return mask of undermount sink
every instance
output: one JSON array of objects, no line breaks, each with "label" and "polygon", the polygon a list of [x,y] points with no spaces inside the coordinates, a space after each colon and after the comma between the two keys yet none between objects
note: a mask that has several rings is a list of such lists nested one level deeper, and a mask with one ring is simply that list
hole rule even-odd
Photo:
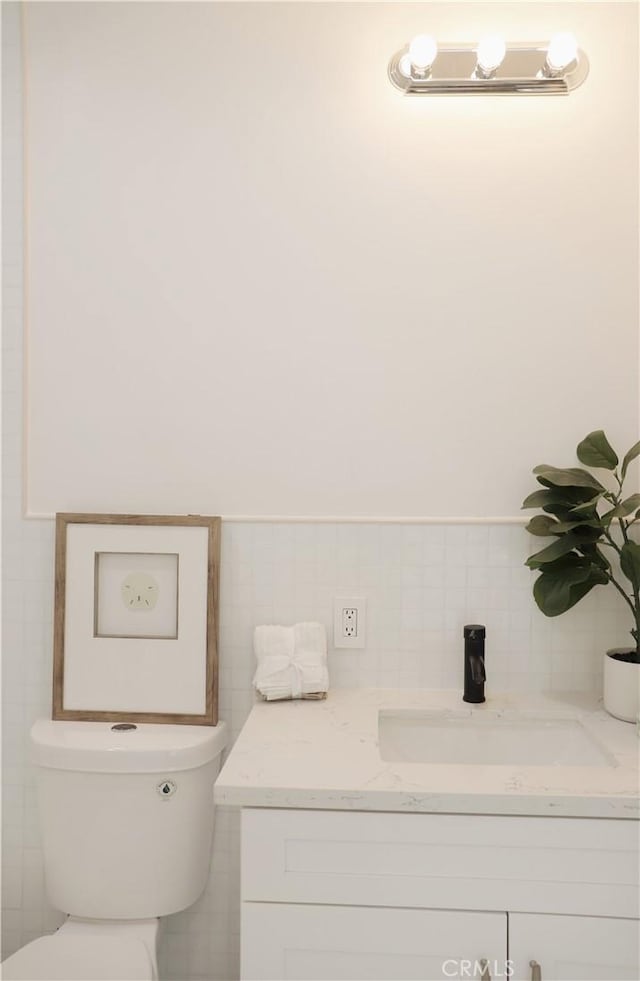
[{"label": "undermount sink", "polygon": [[615,761],[578,720],[569,718],[529,717],[524,718],[508,716],[482,708],[471,713],[448,711],[380,710],[378,722],[379,749],[382,760],[411,763],[544,766],[615,766]]}]

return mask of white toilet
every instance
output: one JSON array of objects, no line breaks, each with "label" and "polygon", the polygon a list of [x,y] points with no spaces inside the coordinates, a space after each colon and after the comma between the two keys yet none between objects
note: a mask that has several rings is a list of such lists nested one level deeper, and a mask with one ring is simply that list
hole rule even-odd
[{"label": "white toilet", "polygon": [[213,788],[227,736],[224,722],[215,727],[142,724],[115,727],[112,723],[39,721],[31,729],[32,757],[35,764],[43,845],[46,889],[51,903],[69,916],[57,933],[32,941],[2,963],[2,977],[8,981],[154,981],[158,978],[156,948],[159,917],[185,909],[199,898],[208,879],[214,819]]}]

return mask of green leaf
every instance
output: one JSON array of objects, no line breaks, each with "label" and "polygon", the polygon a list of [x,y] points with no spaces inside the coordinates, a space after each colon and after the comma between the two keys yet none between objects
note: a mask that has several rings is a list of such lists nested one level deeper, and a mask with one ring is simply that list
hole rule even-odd
[{"label": "green leaf", "polygon": [[597,430],[587,435],[577,447],[577,457],[583,464],[613,471],[618,464],[618,457],[609,443],[603,430]]},{"label": "green leaf", "polygon": [[626,541],[621,549],[620,556],[620,565],[624,574],[631,582],[635,590],[640,587],[640,545],[632,541]]},{"label": "green leaf", "polygon": [[602,492],[606,489],[592,474],[580,468],[573,468],[561,469],[553,467],[549,465],[543,464],[534,468],[533,473],[553,486],[568,487],[587,487]]},{"label": "green leaf", "polygon": [[540,551],[531,556],[527,559],[526,564],[531,568],[538,568],[546,563],[550,562],[572,551],[579,543],[572,533],[568,533]]},{"label": "green leaf", "polygon": [[588,518],[579,518],[574,521],[567,521],[557,522],[553,530],[553,534],[561,534],[581,528],[590,529],[598,529],[598,539],[602,531],[601,523],[598,519]]},{"label": "green leaf", "polygon": [[536,507],[543,507],[549,496],[549,491],[545,489],[538,489],[527,496],[520,509],[524,509]]},{"label": "green leaf", "polygon": [[578,504],[571,508],[571,512],[577,515],[583,514],[587,514],[595,510],[597,503],[602,496],[602,491],[588,500]]},{"label": "green leaf", "polygon": [[531,534],[537,536],[548,537],[555,533],[554,529],[558,522],[553,518],[548,515],[536,515],[530,520],[526,526],[526,530]]},{"label": "green leaf", "polygon": [[608,584],[609,580],[608,576],[595,573],[582,583],[576,584],[570,588],[570,608],[574,606],[589,592],[597,585],[604,585]]},{"label": "green leaf", "polygon": [[621,475],[622,480],[624,480],[629,464],[637,457],[640,455],[640,440],[628,451],[623,460]]},{"label": "green leaf", "polygon": [[547,512],[555,515],[564,520],[571,520],[574,516],[571,511],[579,506],[588,517],[598,517],[593,502],[599,500],[600,494],[593,497],[592,489],[581,487],[557,487],[552,485],[544,489],[535,491],[527,497],[523,503],[522,508],[540,507]]},{"label": "green leaf", "polygon": [[546,564],[542,570],[546,574],[560,574],[569,576],[571,581],[582,581],[590,574],[593,561],[592,557],[586,557],[573,552],[561,557]]},{"label": "green leaf", "polygon": [[611,568],[611,564],[604,553],[598,547],[596,542],[592,544],[584,544],[580,546],[579,550],[582,555],[595,566],[604,571],[609,572]]},{"label": "green leaf", "polygon": [[574,572],[556,573],[543,571],[535,582],[533,590],[534,598],[539,608],[546,616],[553,617],[562,614],[578,603],[594,586],[608,583],[608,578],[601,570],[590,567],[583,569],[576,568]]},{"label": "green leaf", "polygon": [[571,584],[560,578],[542,573],[534,583],[533,592],[535,601],[541,611],[547,616],[551,617],[559,615],[569,609],[571,604]]},{"label": "green leaf", "polygon": [[581,524],[578,528],[574,529],[570,532],[576,539],[579,544],[578,546],[580,549],[585,545],[595,545],[602,537],[602,528],[592,528],[585,524]]},{"label": "green leaf", "polygon": [[602,515],[602,521],[607,520],[608,524],[614,517],[624,517],[630,514],[637,509],[640,504],[640,493],[636,493],[631,496],[609,511]]}]

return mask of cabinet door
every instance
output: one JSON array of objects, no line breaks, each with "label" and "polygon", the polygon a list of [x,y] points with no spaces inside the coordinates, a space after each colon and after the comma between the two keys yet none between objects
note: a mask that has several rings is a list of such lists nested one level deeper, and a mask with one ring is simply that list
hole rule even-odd
[{"label": "cabinet door", "polygon": [[[640,921],[631,919],[533,914],[509,914],[509,957],[513,964],[513,980],[520,981],[539,978],[543,981],[636,981],[640,977],[639,966]],[[539,974],[534,973],[530,964],[534,960],[539,966]]]},{"label": "cabinet door", "polygon": [[279,981],[352,981],[431,980],[462,977],[470,979],[506,978],[506,913],[331,906],[245,902],[242,906],[241,978],[245,981],[252,979]]}]

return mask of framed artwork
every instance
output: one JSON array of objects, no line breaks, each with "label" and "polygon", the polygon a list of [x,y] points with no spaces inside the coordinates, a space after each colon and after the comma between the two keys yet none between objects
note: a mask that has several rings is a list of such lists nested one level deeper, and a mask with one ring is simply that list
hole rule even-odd
[{"label": "framed artwork", "polygon": [[195,515],[177,516],[79,514],[56,514],[53,707],[53,719],[125,722],[142,722],[217,725],[217,632],[220,549],[220,518]]}]

